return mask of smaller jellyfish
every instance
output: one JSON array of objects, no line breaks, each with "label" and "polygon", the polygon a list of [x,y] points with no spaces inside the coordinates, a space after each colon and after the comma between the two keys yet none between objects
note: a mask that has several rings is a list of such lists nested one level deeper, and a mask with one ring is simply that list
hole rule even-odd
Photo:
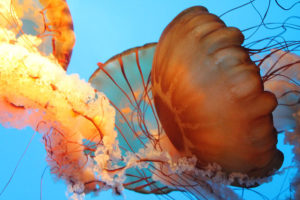
[{"label": "smaller jellyfish", "polygon": [[[9,0],[0,2],[0,9],[7,24],[0,24],[0,123],[7,127],[13,127],[19,129],[26,127],[30,127],[43,135],[43,140],[47,154],[47,162],[51,166],[51,170],[56,176],[65,180],[73,187],[80,190],[78,183],[87,183],[95,179],[96,173],[94,167],[96,162],[93,158],[98,159],[97,165],[102,168],[106,168],[109,160],[120,155],[115,138],[117,134],[114,128],[114,123],[115,111],[104,94],[97,91],[88,83],[79,79],[78,74],[67,75],[65,71],[57,61],[48,56],[46,56],[37,48],[41,43],[41,39],[39,35],[35,36],[20,32],[15,30],[15,26],[11,26],[11,21],[6,20],[13,16],[16,21],[20,21]],[[102,157],[95,156],[95,146],[97,146],[97,150],[103,152]],[[104,177],[103,180],[109,179]]]},{"label": "smaller jellyfish", "polygon": [[[11,0],[11,9],[7,8],[10,13],[13,9],[15,12],[15,17],[11,12],[10,16],[6,20],[9,24],[19,35],[25,33],[37,36],[42,39],[42,44],[38,46],[40,51],[46,54],[52,53],[62,67],[66,70],[70,61],[73,47],[75,43],[75,35],[73,29],[73,23],[70,11],[67,2],[64,0],[35,0],[27,1],[15,0]],[[25,41],[30,45],[31,41],[28,39]],[[20,20],[15,20],[18,18]]]},{"label": "smaller jellyfish", "polygon": [[49,20],[49,22],[45,24],[45,29],[48,31],[53,32],[52,42],[53,46],[53,53],[56,58],[62,67],[66,70],[70,61],[73,47],[75,43],[75,35],[73,29],[73,23],[71,14],[66,0],[38,0],[44,7],[43,11],[47,13],[45,15]]},{"label": "smaller jellyfish", "polygon": [[275,126],[278,131],[285,133],[285,142],[290,144],[293,146],[294,158],[295,166],[298,170],[291,184],[292,186],[292,190],[295,191],[295,199],[300,199],[300,179],[299,175],[300,163],[300,143],[299,145],[300,137],[300,57],[297,55],[290,52],[286,52],[279,49],[273,49],[270,55],[262,62],[261,66],[265,89],[271,91],[276,95],[278,101],[278,105],[273,113]]},{"label": "smaller jellyfish", "polygon": [[300,75],[299,71],[300,67],[300,57],[292,53],[288,53],[278,49],[274,49],[268,58],[263,61],[261,67],[262,76],[264,81],[265,90],[272,91],[276,95],[279,105],[273,113],[274,119],[274,123],[276,128],[279,132],[296,128],[296,123],[295,119],[293,115],[296,111],[300,109],[299,100],[300,93],[299,89],[300,79]]}]

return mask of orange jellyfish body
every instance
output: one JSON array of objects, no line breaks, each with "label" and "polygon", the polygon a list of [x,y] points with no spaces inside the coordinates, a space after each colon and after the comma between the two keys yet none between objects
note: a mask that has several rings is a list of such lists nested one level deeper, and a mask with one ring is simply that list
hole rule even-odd
[{"label": "orange jellyfish body", "polygon": [[282,165],[284,155],[276,148],[277,140],[277,133],[273,125],[272,112],[277,104],[276,98],[272,93],[264,91],[263,85],[259,72],[259,68],[251,61],[246,49],[241,46],[244,39],[243,34],[236,28],[228,27],[215,15],[209,13],[205,7],[192,7],[179,14],[165,29],[158,43],[153,62],[152,75],[152,92],[157,113],[164,129],[169,138],[177,150],[187,155],[195,154],[198,160],[197,167],[203,168],[210,163],[218,163],[226,173],[238,172],[245,173],[251,177],[264,177],[268,176]]}]

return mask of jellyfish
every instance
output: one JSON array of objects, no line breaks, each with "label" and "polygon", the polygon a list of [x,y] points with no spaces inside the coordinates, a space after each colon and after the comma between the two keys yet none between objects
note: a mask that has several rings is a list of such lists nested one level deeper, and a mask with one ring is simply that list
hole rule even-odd
[{"label": "jellyfish", "polygon": [[202,7],[192,7],[179,15],[167,26],[160,39],[155,53],[151,80],[154,103],[161,122],[166,133],[176,148],[185,154],[195,155],[198,159],[197,164],[200,168],[212,163],[218,163],[226,173],[239,172],[245,173],[250,177],[262,177],[267,175],[270,171],[279,169],[283,161],[283,154],[276,148],[277,138],[277,133],[273,126],[271,113],[276,108],[276,99],[274,95],[263,90],[263,86],[258,69],[250,59],[246,50],[242,49],[243,36],[237,28],[226,27],[223,22],[213,15],[208,14],[207,10]]},{"label": "jellyfish", "polygon": [[[25,18],[18,14],[18,10],[12,5],[10,0],[6,1],[1,1],[0,7],[2,16],[1,19],[6,23],[1,23],[0,32],[0,52],[1,90],[0,107],[1,111],[0,118],[1,124],[7,127],[13,127],[19,129],[29,126],[34,130],[43,134],[43,141],[48,157],[47,159],[53,173],[57,174],[58,177],[63,177],[71,182],[88,182],[93,175],[90,169],[86,168],[89,162],[87,155],[93,155],[86,153],[92,149],[94,144],[103,144],[103,151],[109,151],[117,154],[118,150],[112,151],[114,145],[116,133],[114,129],[114,109],[110,106],[108,101],[104,94],[97,91],[76,75],[67,75],[65,71],[67,65],[63,65],[53,54],[47,54],[39,49],[40,46],[46,45],[39,34],[33,35],[32,32],[26,33],[21,26]],[[0,196],[4,193],[8,183],[1,189]],[[58,50],[66,51],[66,49],[58,45]],[[106,132],[110,135],[108,139],[105,139]],[[105,165],[105,159],[100,161]],[[52,21],[58,20],[50,17]],[[38,7],[30,7],[39,10]],[[77,174],[76,178],[71,174]],[[58,39],[58,43],[63,42]]]},{"label": "jellyfish", "polygon": [[[28,125],[43,135],[43,143],[47,152],[47,161],[53,174],[66,182],[71,193],[70,199],[82,199],[86,193],[96,193],[111,189],[115,195],[122,195],[124,188],[140,193],[162,195],[163,198],[172,198],[169,194],[174,191],[181,191],[186,199],[236,199],[240,198],[227,185],[253,187],[270,180],[268,176],[273,175],[282,163],[282,155],[276,147],[276,135],[271,118],[271,111],[276,103],[275,96],[263,90],[263,82],[269,92],[274,92],[271,82],[283,77],[292,82],[285,88],[292,97],[293,105],[297,99],[298,86],[294,84],[294,74],[299,57],[287,52],[288,48],[297,48],[297,43],[281,43],[269,44],[261,50],[250,49],[252,44],[241,47],[242,37],[238,29],[226,27],[220,18],[211,14],[203,7],[195,7],[182,12],[166,28],[158,44],[153,43],[130,49],[113,57],[104,63],[98,63],[98,68],[90,78],[91,85],[79,79],[77,75],[67,75],[61,67],[62,63],[56,55],[56,61],[39,50],[41,35],[34,37],[24,34],[12,36],[16,31],[5,30],[6,37],[2,39],[1,64],[2,85],[1,92],[2,115],[1,123],[7,126],[21,128]],[[162,74],[154,75],[161,66],[160,59],[170,59],[171,67],[179,63],[187,70],[190,65],[183,61],[198,62],[197,51],[203,52],[197,49],[192,37],[176,38],[183,31],[192,24],[179,22],[194,17],[199,26],[205,24],[205,19],[209,19],[217,26],[229,32],[219,39],[226,38],[235,45],[231,53],[224,53],[228,47],[220,50],[224,55],[222,60],[231,69],[236,63],[225,58],[236,58],[236,62],[246,61],[251,80],[240,85],[259,93],[266,98],[258,99],[264,102],[270,101],[273,105],[261,106],[261,110],[266,109],[264,128],[272,130],[266,133],[266,138],[270,140],[270,134],[274,137],[270,144],[269,154],[260,153],[261,158],[258,166],[250,156],[250,167],[243,164],[244,151],[236,152],[225,148],[221,150],[227,155],[226,159],[217,156],[212,159],[199,155],[194,148],[196,140],[184,138],[179,146],[169,127],[169,122],[179,122],[171,118],[177,114],[170,114],[168,108],[164,107],[165,102],[171,101],[168,91],[161,94],[158,90],[169,83],[160,81]],[[288,96],[281,93],[275,94],[287,111],[288,119],[292,121],[290,128],[297,127],[295,120],[291,120],[297,107],[290,106],[283,97]],[[248,146],[248,150],[259,151],[266,148],[261,138],[254,137],[254,141]],[[251,62],[249,54],[254,57],[260,52],[267,52],[271,47],[275,49],[266,56]],[[221,99],[217,95],[223,91],[213,89],[218,86],[212,86],[212,91],[203,93]],[[188,81],[183,89],[178,88],[184,93],[193,88]],[[163,46],[175,37],[176,42],[171,42],[166,54]],[[201,29],[185,31],[188,34],[201,34]],[[259,75],[259,69],[265,67],[265,72],[261,81]],[[188,99],[183,108],[188,108],[195,99]],[[25,37],[34,44],[29,47],[21,38]],[[53,46],[59,39],[55,38],[45,47]],[[252,109],[250,114],[257,118],[256,109]],[[205,62],[201,69],[209,73],[205,66],[210,64]],[[284,59],[280,53],[293,57],[290,59]],[[248,128],[237,123],[231,123],[241,128]],[[55,35],[56,32],[49,28],[50,24],[46,29]],[[238,34],[238,38],[230,38],[231,34]],[[221,73],[212,71],[213,75],[218,77]],[[279,64],[276,60],[285,60],[284,64]],[[235,135],[241,139],[245,133]],[[231,155],[234,162],[227,162]],[[187,45],[191,48],[183,48],[179,45]],[[248,90],[236,90],[243,94]],[[250,145],[257,145],[261,148],[256,149]],[[42,15],[47,17],[47,8]],[[181,49],[190,49],[182,54]],[[73,46],[66,42],[69,50]],[[242,120],[235,119],[233,113],[229,119]],[[211,46],[210,42],[201,45]],[[177,26],[181,27],[173,34]],[[276,39],[270,37],[270,43]],[[243,68],[235,73],[242,73]],[[241,148],[243,143],[236,143]],[[216,104],[225,105],[217,102],[210,102]],[[19,52],[12,56],[11,52]],[[213,152],[218,150],[207,148]],[[177,90],[171,86],[171,91]],[[195,119],[189,118],[190,123]],[[176,76],[172,76],[177,83]],[[201,74],[205,78],[211,78]],[[245,113],[242,109],[239,113]]]},{"label": "jellyfish", "polygon": [[[167,151],[173,160],[179,159],[188,155],[196,155],[196,160],[185,160],[185,164],[194,172],[187,170],[178,177],[173,173],[178,173],[177,169],[172,173],[167,163],[163,164],[149,155],[146,160],[154,166],[149,165],[150,172],[130,172],[129,183],[125,182],[126,188],[145,193],[163,190],[158,185],[157,179],[164,184],[177,189],[183,188],[203,199],[211,197],[199,188],[195,189],[195,184],[204,188],[214,194],[221,191],[215,191],[217,180],[211,186],[205,178],[205,172],[197,169],[206,169],[206,177],[217,179],[227,177],[228,183],[236,186],[253,187],[263,183],[262,179],[272,175],[281,167],[283,160],[283,154],[276,148],[278,131],[274,128],[272,114],[277,104],[277,99],[286,103],[287,101],[269,92],[277,93],[278,89],[271,88],[278,77],[285,77],[284,83],[291,85],[286,87],[287,93],[293,93],[294,97],[293,106],[298,106],[299,85],[287,82],[297,80],[299,57],[293,54],[283,53],[294,58],[294,62],[288,59],[278,59],[285,60],[286,64],[279,64],[267,57],[274,57],[279,50],[275,50],[270,54],[257,62],[258,66],[250,59],[251,50],[240,47],[244,39],[242,33],[237,29],[228,27],[216,16],[208,13],[206,8],[200,7],[193,7],[182,12],[169,24],[163,33],[157,46],[153,43],[140,47],[130,49],[112,58],[103,64],[99,63],[99,67],[89,80],[94,87],[106,94],[117,111],[116,126],[118,128],[120,145],[124,151],[137,152],[141,149],[147,149],[147,139],[156,150],[163,153]],[[281,113],[280,106],[274,113],[277,128],[279,132],[288,128],[278,129],[278,121],[285,120],[291,120],[295,124],[293,116],[298,109],[294,108],[288,115],[280,119],[276,113]],[[260,66],[270,61],[271,70],[260,79]],[[214,196],[214,198],[229,198],[230,191],[226,191],[224,196]],[[233,108],[229,108],[225,99],[234,104]],[[152,67],[150,68],[151,56],[155,50]],[[228,118],[228,123],[219,115],[223,114]],[[219,135],[217,130],[225,134],[224,139]],[[221,166],[208,165],[216,162]],[[242,128],[249,128],[253,130],[238,130]],[[235,122],[236,119],[248,122]],[[233,123],[234,128],[226,127]],[[196,108],[198,104],[204,105],[200,108]],[[154,174],[151,180],[148,174]],[[196,179],[197,174],[202,178]],[[238,107],[238,102],[243,104]],[[214,117],[213,113],[219,116]]]},{"label": "jellyfish", "polygon": [[[7,18],[9,19],[1,18],[7,26],[11,26],[16,32],[25,33],[38,36],[38,38],[41,38],[42,42],[39,46],[40,51],[46,54],[52,53],[53,55],[63,68],[66,70],[69,64],[75,42],[75,35],[73,29],[73,23],[69,8],[67,2],[64,0],[39,0],[31,1],[11,0],[11,6],[15,11],[16,16],[10,15],[6,15],[11,17]],[[11,12],[10,8],[7,8],[6,12]],[[26,42],[30,43],[30,39]],[[20,20],[15,20],[18,18]]]},{"label": "jellyfish", "polygon": [[299,100],[299,81],[300,57],[295,54],[285,52],[281,50],[276,49],[271,52],[270,57],[263,62],[261,68],[264,74],[265,84],[265,89],[274,92],[277,98],[278,102],[278,106],[273,113],[274,119],[274,123],[277,130],[285,133],[285,141],[293,146],[295,148],[293,149],[295,156],[295,164],[298,170],[291,184],[292,188],[295,192],[294,198],[298,199],[300,195],[299,184],[299,144],[298,144],[300,132],[299,125],[300,115],[299,111],[300,107]]}]

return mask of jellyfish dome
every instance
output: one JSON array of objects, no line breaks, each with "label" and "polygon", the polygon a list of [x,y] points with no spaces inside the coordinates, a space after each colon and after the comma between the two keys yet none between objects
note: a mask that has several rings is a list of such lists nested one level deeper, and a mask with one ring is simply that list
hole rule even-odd
[{"label": "jellyfish dome", "polygon": [[198,168],[204,167],[210,163],[219,163],[226,173],[239,172],[245,173],[251,177],[263,177],[280,168],[283,161],[283,154],[276,148],[277,134],[272,121],[272,112],[277,105],[276,98],[272,93],[263,91],[263,83],[260,77],[259,69],[250,59],[247,50],[241,47],[244,39],[242,33],[236,28],[228,27],[216,16],[211,14],[203,7],[193,7],[180,13],[168,26],[162,34],[155,53],[152,74],[152,89],[155,106],[162,125],[168,136],[176,148],[188,155],[196,155]]}]

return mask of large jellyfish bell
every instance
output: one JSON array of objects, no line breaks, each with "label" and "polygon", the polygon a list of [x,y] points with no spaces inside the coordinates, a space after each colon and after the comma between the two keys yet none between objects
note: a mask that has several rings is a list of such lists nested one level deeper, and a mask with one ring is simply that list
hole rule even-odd
[{"label": "large jellyfish bell", "polygon": [[251,177],[263,177],[280,168],[283,160],[283,154],[276,148],[277,134],[272,121],[272,112],[277,105],[276,98],[272,93],[264,91],[258,68],[250,59],[247,50],[241,47],[244,37],[238,29],[226,26],[217,16],[211,14],[203,7],[193,7],[184,11],[171,22],[162,34],[155,53],[152,72],[152,91],[157,112],[163,127],[176,149],[188,155],[197,155],[197,166],[201,168],[211,163],[218,163],[226,173],[239,172],[245,173]]}]

